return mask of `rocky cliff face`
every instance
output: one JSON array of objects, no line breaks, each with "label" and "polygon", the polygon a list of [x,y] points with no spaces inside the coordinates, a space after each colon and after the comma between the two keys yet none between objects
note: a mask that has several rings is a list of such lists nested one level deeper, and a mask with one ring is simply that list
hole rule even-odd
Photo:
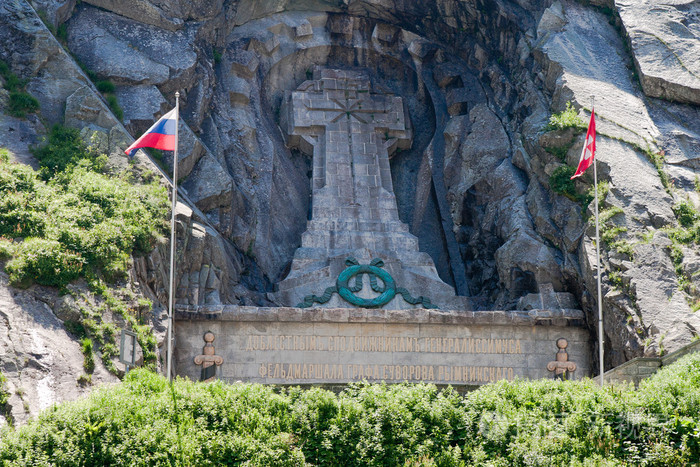
[{"label": "rocky cliff face", "polygon": [[[125,163],[118,151],[174,103],[174,90],[182,92],[181,158],[182,196],[178,302],[182,307],[234,303],[269,306],[274,284],[284,278],[306,225],[310,199],[310,158],[286,147],[278,125],[284,92],[296,89],[317,66],[360,68],[369,72],[373,85],[403,97],[414,128],[414,145],[391,159],[393,182],[401,219],[419,239],[420,249],[432,256],[441,278],[483,310],[577,305],[586,311],[594,339],[597,311],[595,278],[596,268],[592,206],[580,203],[592,183],[590,173],[570,186],[566,197],[556,183],[564,163],[576,166],[584,136],[571,130],[544,132],[549,116],[571,102],[586,120],[594,97],[598,129],[598,176],[608,187],[600,206],[604,217],[602,255],[607,368],[632,358],[675,349],[696,337],[700,328],[697,290],[700,259],[696,242],[687,239],[693,228],[679,228],[678,205],[698,206],[697,174],[700,145],[697,3],[682,0],[659,6],[655,2],[546,0],[403,2],[278,0],[274,1],[226,0],[217,2],[90,0],[83,1],[9,0],[0,7],[0,57],[31,82],[27,88],[41,101],[44,120],[102,131],[114,164]],[[122,124],[112,114],[99,93],[37,17],[39,11],[52,28],[61,28],[65,48],[101,80],[111,80],[124,115]],[[165,256],[158,251],[136,263],[139,279],[161,301],[165,293]],[[18,145],[8,125],[21,128],[27,142],[37,141],[43,123],[3,119],[0,129],[4,145]]]}]

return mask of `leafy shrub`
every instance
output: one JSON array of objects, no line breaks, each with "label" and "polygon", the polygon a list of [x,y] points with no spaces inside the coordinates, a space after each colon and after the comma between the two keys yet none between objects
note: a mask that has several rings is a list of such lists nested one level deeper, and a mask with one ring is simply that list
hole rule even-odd
[{"label": "leafy shrub", "polygon": [[700,216],[694,206],[690,202],[686,201],[682,201],[673,206],[673,210],[679,222],[682,227],[691,227],[700,217]]},{"label": "leafy shrub", "polygon": [[25,287],[34,282],[42,285],[64,287],[69,283],[80,277],[85,261],[79,254],[66,250],[65,246],[57,241],[37,238],[28,238],[17,247],[14,258],[7,263],[5,268],[13,285]]},{"label": "leafy shrub", "polygon": [[109,107],[112,111],[115,116],[119,121],[123,121],[123,111],[119,105],[118,101],[115,95],[111,94],[107,94],[106,99]]},{"label": "leafy shrub", "polygon": [[58,172],[62,172],[72,165],[83,159],[87,159],[90,155],[77,129],[55,125],[49,134],[47,144],[34,149],[33,154],[41,165],[41,177],[47,180]]},{"label": "leafy shrub", "polygon": [[432,465],[696,465],[700,460],[700,354],[689,355],[641,383],[639,390],[624,385],[600,387],[592,381],[503,381],[482,387],[463,398],[450,389],[440,391],[433,385],[352,384],[338,395],[322,389],[285,389],[253,384],[194,383],[178,379],[171,387],[164,378],[142,370],[131,371],[121,385],[97,390],[87,399],[51,408],[24,427],[0,432],[0,462],[7,466],[52,463],[56,465],[281,465],[367,465],[371,466]]},{"label": "leafy shrub", "polygon": [[93,350],[93,344],[90,338],[84,337],[86,338],[81,339],[81,350],[84,356],[83,368],[87,374],[91,374],[94,372],[95,366]]},{"label": "leafy shrub", "polygon": [[222,54],[218,49],[214,48],[212,49],[212,53],[214,61],[215,64],[219,64],[221,62],[222,58]]},{"label": "leafy shrub", "polygon": [[575,168],[567,165],[563,165],[554,170],[549,179],[550,188],[555,192],[563,195],[577,202],[578,198],[574,182],[571,178],[575,172]]},{"label": "leafy shrub", "polygon": [[0,371],[0,409],[4,409],[4,407],[8,402],[10,395],[5,388],[6,378]]},{"label": "leafy shrub", "polygon": [[2,261],[11,258],[14,254],[15,249],[12,242],[0,237],[0,261]]},{"label": "leafy shrub", "polygon": [[15,91],[19,91],[25,87],[26,81],[19,78],[12,72],[8,64],[0,59],[0,76],[4,79],[5,83],[3,87],[11,92]]},{"label": "leafy shrub", "polygon": [[39,110],[39,101],[28,93],[23,92],[14,91],[10,93],[9,100],[9,113],[15,117],[22,118],[30,113],[34,113]]},{"label": "leafy shrub", "polygon": [[109,80],[100,80],[102,81],[97,81],[95,84],[98,90],[102,93],[112,93],[115,91],[115,87],[114,83]]},{"label": "leafy shrub", "polygon": [[0,60],[0,75],[4,81],[4,88],[10,91],[8,112],[12,115],[19,118],[24,118],[29,113],[36,113],[39,109],[39,101],[24,90],[27,81],[19,78],[12,72],[9,66],[5,62]]},{"label": "leafy shrub", "polygon": [[[0,235],[9,238],[33,237],[16,248],[15,258],[8,263],[16,283],[28,284],[36,275],[36,282],[46,285],[64,286],[80,274],[89,274],[113,281],[125,275],[131,252],[145,253],[151,250],[166,228],[165,221],[168,209],[167,197],[164,189],[156,184],[135,186],[124,178],[117,178],[98,172],[104,165],[104,157],[89,153],[77,130],[55,126],[52,130],[46,145],[34,151],[42,166],[40,173],[47,182],[42,181],[31,168],[0,160]],[[51,266],[46,263],[47,259],[29,255],[28,247],[42,240],[41,247],[61,254],[62,260]],[[53,284],[48,275],[52,266],[56,279]]]},{"label": "leafy shrub", "polygon": [[59,25],[56,31],[56,38],[61,42],[64,44],[66,43],[68,39],[68,35],[67,26],[64,22],[63,24]]},{"label": "leafy shrub", "polygon": [[545,131],[561,130],[569,128],[573,128],[581,131],[586,130],[587,126],[585,122],[578,114],[575,108],[573,107],[571,102],[567,102],[565,110],[559,113],[551,114],[548,125],[545,127]]}]

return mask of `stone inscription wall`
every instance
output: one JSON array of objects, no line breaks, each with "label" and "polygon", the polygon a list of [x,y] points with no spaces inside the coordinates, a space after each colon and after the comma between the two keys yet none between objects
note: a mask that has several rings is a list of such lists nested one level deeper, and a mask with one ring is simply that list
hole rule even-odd
[{"label": "stone inscription wall", "polygon": [[589,375],[589,337],[584,328],[569,326],[539,326],[396,323],[261,322],[201,321],[178,321],[176,328],[178,343],[177,372],[197,380],[201,369],[194,364],[193,357],[201,352],[204,332],[211,331],[216,335],[216,354],[222,356],[224,362],[218,370],[218,377],[230,382],[243,381],[280,384],[341,383],[365,380],[373,382],[430,382],[438,384],[479,385],[504,379],[553,377],[545,366],[555,359],[557,338],[563,337],[568,340],[570,360],[577,363],[578,369],[571,377],[578,378]]}]

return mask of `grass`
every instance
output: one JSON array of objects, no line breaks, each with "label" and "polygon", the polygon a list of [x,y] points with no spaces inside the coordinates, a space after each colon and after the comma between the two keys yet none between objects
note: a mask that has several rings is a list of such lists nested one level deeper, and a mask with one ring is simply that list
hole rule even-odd
[{"label": "grass", "polygon": [[544,130],[546,131],[563,130],[569,128],[573,128],[580,131],[585,131],[587,127],[586,122],[579,116],[577,111],[570,101],[566,103],[566,108],[562,112],[556,113],[551,115],[548,124]]},{"label": "grass", "polygon": [[566,157],[570,148],[574,145],[574,141],[573,138],[571,142],[563,146],[557,146],[545,147],[545,151],[555,156],[562,163],[566,162]]},{"label": "grass", "polygon": [[222,58],[222,53],[217,48],[213,48],[212,50],[212,54],[213,58],[215,64],[219,64],[221,62]]},{"label": "grass", "polygon": [[673,211],[679,223],[682,227],[687,228],[691,227],[700,219],[700,215],[691,202],[687,201],[681,201],[673,206]]},{"label": "grass", "polygon": [[28,114],[32,114],[38,112],[40,107],[39,101],[25,90],[27,81],[19,78],[12,72],[8,64],[4,61],[0,61],[0,75],[3,79],[4,83],[4,88],[9,91],[8,113],[13,116],[19,118],[25,118]]}]

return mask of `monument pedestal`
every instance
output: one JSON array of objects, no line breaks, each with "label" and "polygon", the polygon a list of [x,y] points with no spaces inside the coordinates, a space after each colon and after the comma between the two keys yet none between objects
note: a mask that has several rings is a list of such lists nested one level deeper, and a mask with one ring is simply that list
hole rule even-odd
[{"label": "monument pedestal", "polygon": [[577,379],[590,374],[590,336],[584,325],[584,314],[578,310],[555,310],[456,312],[423,309],[401,310],[336,308],[266,308],[235,306],[219,306],[206,308],[179,307],[175,315],[175,330],[177,349],[175,357],[177,374],[196,380],[200,379],[201,369],[193,359],[201,353],[205,335],[212,332],[216,339],[216,353],[223,361],[219,368],[218,378],[228,382],[240,381],[291,385],[302,384],[341,385],[356,381],[397,383],[402,382],[424,382],[457,386],[476,386],[504,379],[555,377],[548,367],[560,349],[556,342],[563,338],[568,342],[568,359],[578,369],[567,377]]}]

